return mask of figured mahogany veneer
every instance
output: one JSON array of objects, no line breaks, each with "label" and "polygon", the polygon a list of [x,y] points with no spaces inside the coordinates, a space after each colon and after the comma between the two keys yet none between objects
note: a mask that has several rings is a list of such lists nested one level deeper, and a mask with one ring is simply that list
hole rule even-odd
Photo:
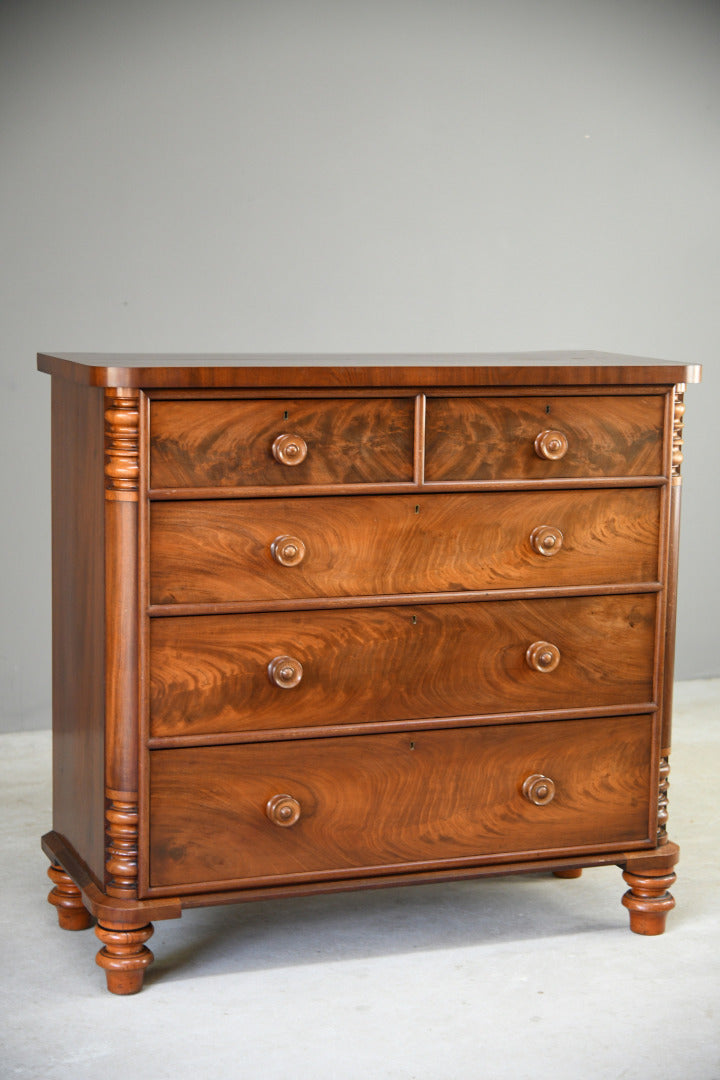
[{"label": "figured mahogany veneer", "polygon": [[[265,602],[304,598],[469,592],[496,589],[653,583],[659,578],[658,553],[661,495],[659,487],[606,490],[401,495],[259,500],[156,502],[150,507],[150,602],[155,605]],[[550,523],[562,535],[551,567],[533,539],[536,530]],[[303,544],[303,558],[280,561],[273,553],[273,545],[289,533]]]},{"label": "figured mahogany veneer", "polygon": [[[153,736],[206,734],[401,721],[454,716],[635,704],[652,701],[657,597],[650,594],[300,611],[153,619],[150,629],[150,731]],[[535,642],[549,638],[563,657],[553,672],[540,672],[527,663],[526,652]],[[291,692],[279,688],[266,669],[277,656],[292,656],[303,669]]]},{"label": "figured mahogany veneer", "polygon": [[544,869],[569,879],[589,866],[619,864],[625,875],[631,930],[652,935],[663,931],[679,849],[666,836],[684,383],[698,380],[699,368],[597,353],[390,357],[168,357],[41,354],[37,365],[52,375],[54,829],[43,838],[60,926],[80,930],[96,920],[100,965],[114,994],[137,993],[151,959],[152,922],[200,905]]}]

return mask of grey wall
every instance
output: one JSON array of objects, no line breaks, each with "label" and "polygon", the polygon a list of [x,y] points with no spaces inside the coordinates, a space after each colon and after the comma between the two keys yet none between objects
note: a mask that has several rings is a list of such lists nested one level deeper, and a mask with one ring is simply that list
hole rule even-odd
[{"label": "grey wall", "polygon": [[684,678],[718,674],[718,391],[720,7],[693,0],[167,0],[6,0],[0,11],[0,73],[2,228],[0,350],[3,526],[1,539],[0,724],[9,730],[50,724],[49,379],[33,371],[36,350],[221,351],[458,351],[593,347],[705,364],[705,383],[687,393],[685,492],[677,673]]}]

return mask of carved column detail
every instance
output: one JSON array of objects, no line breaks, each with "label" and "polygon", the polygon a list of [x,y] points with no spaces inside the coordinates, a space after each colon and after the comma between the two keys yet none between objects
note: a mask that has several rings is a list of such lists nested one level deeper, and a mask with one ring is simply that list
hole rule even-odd
[{"label": "carved column detail", "polygon": [[670,768],[668,756],[660,758],[658,801],[657,828],[657,842],[659,846],[668,843],[667,829],[668,815],[668,793]]},{"label": "carved column detail", "polygon": [[137,896],[138,872],[138,739],[139,716],[138,635],[139,630],[138,597],[138,506],[140,471],[140,393],[131,387],[106,388],[104,401],[105,547],[105,665],[107,674],[105,696],[105,807],[105,889],[109,896],[132,898]]},{"label": "carved column detail", "polygon": [[681,467],[683,460],[683,434],[685,407],[684,398],[684,384],[678,384],[675,388],[674,394],[673,417],[672,450],[672,477],[673,483],[681,483]]},{"label": "carved column detail", "polygon": [[136,896],[138,865],[138,814],[136,794],[128,795],[108,791],[108,803],[106,811],[106,890],[109,895],[121,897],[132,897]]},{"label": "carved column detail", "polygon": [[137,501],[139,466],[139,391],[128,388],[114,388],[105,390],[105,476],[106,498],[133,501]]}]

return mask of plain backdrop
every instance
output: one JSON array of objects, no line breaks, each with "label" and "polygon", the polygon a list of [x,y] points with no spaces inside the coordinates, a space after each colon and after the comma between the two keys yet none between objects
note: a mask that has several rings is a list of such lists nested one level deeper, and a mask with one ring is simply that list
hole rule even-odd
[{"label": "plain backdrop", "polygon": [[677,676],[687,678],[720,674],[718,616],[720,271],[720,4],[695,0],[488,0],[6,0],[0,7],[1,393],[0,729],[50,726],[49,378],[34,371],[36,351],[469,351],[596,348],[705,365],[704,383],[687,391]]}]

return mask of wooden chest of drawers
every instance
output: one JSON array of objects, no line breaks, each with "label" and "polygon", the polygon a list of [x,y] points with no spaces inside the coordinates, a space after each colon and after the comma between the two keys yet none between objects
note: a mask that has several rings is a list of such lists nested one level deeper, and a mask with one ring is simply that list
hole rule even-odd
[{"label": "wooden chest of drawers", "polygon": [[699,380],[699,368],[594,353],[443,357],[183,357],[39,355],[39,367],[52,375],[54,829],[43,838],[61,927],[80,930],[97,920],[101,964],[113,993],[132,993],[142,986],[153,922],[198,905],[544,869],[571,878],[587,866],[617,864],[624,870],[631,929],[646,935],[663,932],[678,851],[666,830],[684,383]]}]

